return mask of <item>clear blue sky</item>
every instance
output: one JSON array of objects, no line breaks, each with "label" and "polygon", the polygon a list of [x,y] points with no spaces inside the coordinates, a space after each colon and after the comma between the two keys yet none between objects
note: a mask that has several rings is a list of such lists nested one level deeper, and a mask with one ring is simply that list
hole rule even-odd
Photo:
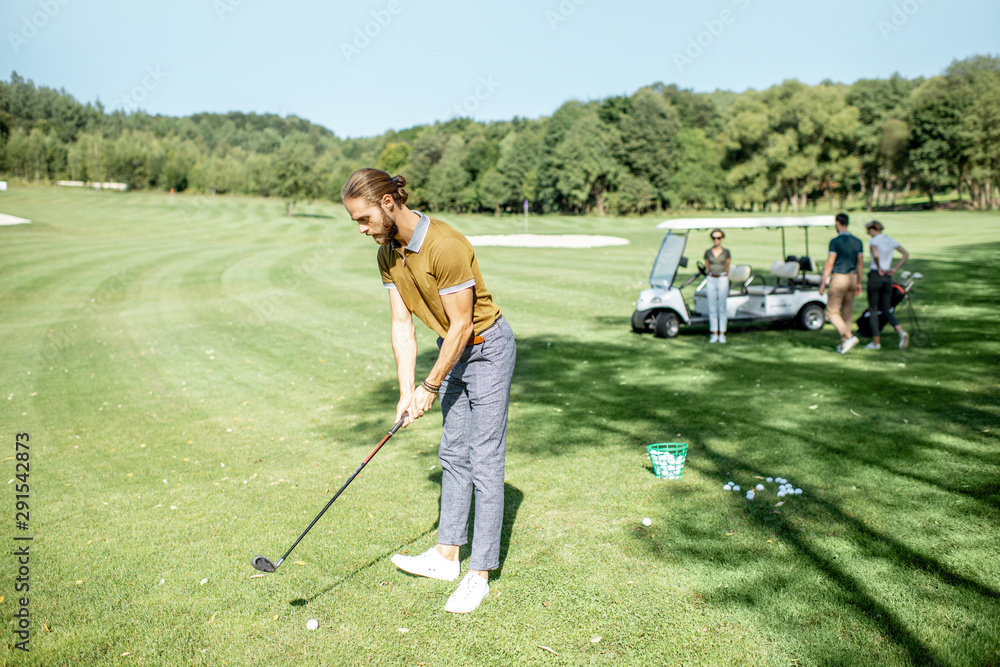
[{"label": "clear blue sky", "polygon": [[7,80],[12,70],[40,85],[64,89],[79,100],[170,115],[231,111],[294,114],[325,126],[341,137],[369,136],[461,115],[486,120],[547,116],[569,99],[586,100],[631,93],[642,86],[661,81],[700,91],[762,89],[792,77],[813,85],[826,79],[848,83],[863,78],[934,76],[956,59],[976,54],[1000,54],[1000,4],[994,0],[847,0],[819,2],[780,0],[641,1],[614,3],[607,0],[509,0],[502,2],[395,0],[278,3],[271,0],[4,0],[0,9],[3,39],[0,49],[0,76]]}]

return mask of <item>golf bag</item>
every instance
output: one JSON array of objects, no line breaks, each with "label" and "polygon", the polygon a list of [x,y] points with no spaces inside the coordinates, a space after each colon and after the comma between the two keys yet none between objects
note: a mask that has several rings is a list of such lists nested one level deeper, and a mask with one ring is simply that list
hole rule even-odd
[{"label": "golf bag", "polygon": [[[858,328],[858,336],[865,338],[871,338],[873,335],[870,318],[870,309],[866,309],[856,321]],[[889,312],[894,313],[896,307],[903,299],[906,294],[906,290],[903,285],[894,282],[891,287],[890,306]],[[887,322],[887,318],[883,312],[879,310],[879,316],[880,332]]]}]

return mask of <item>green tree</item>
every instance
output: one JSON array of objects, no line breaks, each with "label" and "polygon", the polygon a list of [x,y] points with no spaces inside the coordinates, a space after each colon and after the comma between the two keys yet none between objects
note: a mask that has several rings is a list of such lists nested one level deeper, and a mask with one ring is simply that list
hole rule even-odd
[{"label": "green tree", "polygon": [[832,190],[849,185],[842,179],[851,172],[853,162],[849,159],[858,122],[858,110],[846,103],[844,90],[836,86],[822,85],[813,87],[791,80],[760,93],[747,92],[734,106],[734,114],[727,129],[730,172],[727,178],[731,184],[744,190],[733,198],[745,201],[763,196],[766,202],[790,205],[793,211],[798,211],[814,193],[828,194]]},{"label": "green tree", "polygon": [[286,215],[291,216],[294,205],[300,201],[316,198],[319,188],[319,179],[312,167],[316,157],[313,147],[308,143],[300,139],[289,139],[284,142],[275,156],[273,164],[275,185],[273,194],[284,199],[286,204]]},{"label": "green tree", "polygon": [[969,194],[972,206],[984,209],[1000,205],[1000,57],[977,56],[964,60],[954,62],[946,71],[951,96],[958,100],[961,110],[958,129],[959,147],[961,154],[960,183]]},{"label": "green tree", "polygon": [[851,85],[847,93],[847,102],[858,109],[858,123],[856,133],[858,167],[867,208],[878,205],[883,191],[887,189],[895,193],[897,183],[903,176],[909,128],[904,119],[908,113],[907,103],[916,83],[896,74],[888,79],[862,79]]},{"label": "green tree", "polygon": [[615,131],[601,122],[595,108],[589,107],[582,113],[565,134],[555,149],[553,160],[557,173],[555,188],[561,200],[566,202],[572,210],[585,212],[594,209],[599,216],[606,213],[605,201],[606,195],[624,173],[623,167],[613,158],[611,148],[615,140]]},{"label": "green tree", "polygon": [[499,216],[501,212],[501,207],[511,200],[511,192],[503,175],[495,168],[489,168],[480,180],[479,193],[479,202],[483,208],[493,211],[495,216]]},{"label": "green tree", "polygon": [[961,106],[955,98],[948,94],[948,81],[943,77],[935,77],[926,81],[914,91],[910,105],[910,120],[911,131],[908,152],[908,171],[920,189],[928,195],[931,207],[935,206],[934,195],[953,189],[963,168],[959,133]]},{"label": "green tree", "polygon": [[463,198],[463,191],[470,182],[469,174],[462,165],[462,155],[464,148],[464,142],[461,136],[455,135],[450,138],[440,159],[431,169],[423,188],[423,193],[432,210],[444,210],[451,209],[461,211]]},{"label": "green tree", "polygon": [[376,164],[377,168],[387,172],[391,175],[397,175],[402,170],[409,160],[411,149],[409,145],[404,142],[389,142],[382,151]]},{"label": "green tree", "polygon": [[639,91],[630,98],[629,110],[618,120],[619,140],[618,160],[641,182],[650,184],[654,188],[656,201],[661,204],[666,203],[669,180],[678,168],[675,138],[681,127],[680,116],[677,111],[663,95],[657,94],[647,88]]},{"label": "green tree", "polygon": [[477,134],[470,139],[464,146],[460,160],[462,166],[469,175],[470,179],[475,181],[488,170],[496,165],[500,151],[498,142]]},{"label": "green tree", "polygon": [[704,130],[692,127],[680,130],[675,138],[678,169],[669,179],[666,194],[666,199],[671,207],[688,208],[716,208],[722,206],[726,186],[725,173],[721,167],[722,151],[718,145],[707,137]]}]

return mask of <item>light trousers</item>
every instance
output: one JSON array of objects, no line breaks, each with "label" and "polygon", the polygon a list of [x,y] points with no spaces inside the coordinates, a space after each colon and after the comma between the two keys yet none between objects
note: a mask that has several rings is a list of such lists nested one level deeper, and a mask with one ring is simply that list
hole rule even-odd
[{"label": "light trousers", "polygon": [[839,333],[842,339],[848,339],[851,334],[851,325],[854,299],[859,277],[853,272],[849,274],[832,273],[828,287],[827,315]]},{"label": "light trousers", "polygon": [[494,325],[481,334],[486,339],[483,343],[467,347],[439,390],[443,417],[443,430],[439,453],[443,473],[438,543],[461,546],[468,542],[470,509],[474,498],[475,510],[470,570],[490,570],[499,567],[500,543],[503,522],[505,455],[509,397],[516,356],[516,343],[510,326],[501,316]]},{"label": "light trousers", "polygon": [[716,277],[709,276],[707,280],[707,288],[710,332],[726,333],[728,320],[726,303],[729,290],[729,281],[728,276]]}]

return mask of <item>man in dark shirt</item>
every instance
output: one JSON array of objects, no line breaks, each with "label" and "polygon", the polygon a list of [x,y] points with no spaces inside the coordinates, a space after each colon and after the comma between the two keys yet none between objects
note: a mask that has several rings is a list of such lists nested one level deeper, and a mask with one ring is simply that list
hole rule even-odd
[{"label": "man in dark shirt", "polygon": [[848,232],[849,219],[847,214],[839,213],[836,217],[836,228],[838,235],[830,241],[828,255],[818,293],[823,296],[825,288],[829,287],[827,310],[828,317],[839,333],[841,341],[836,350],[843,355],[849,352],[859,341],[858,337],[851,334],[851,324],[854,298],[860,295],[862,290],[861,277],[863,269],[864,247],[862,241]]}]

